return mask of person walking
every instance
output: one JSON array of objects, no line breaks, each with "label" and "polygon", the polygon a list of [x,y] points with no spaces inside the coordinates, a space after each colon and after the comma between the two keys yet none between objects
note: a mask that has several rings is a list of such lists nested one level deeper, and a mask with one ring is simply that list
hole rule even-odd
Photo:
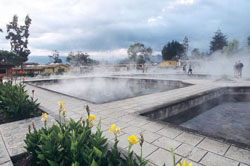
[{"label": "person walking", "polygon": [[188,75],[192,75],[192,68],[191,64],[189,64]]}]

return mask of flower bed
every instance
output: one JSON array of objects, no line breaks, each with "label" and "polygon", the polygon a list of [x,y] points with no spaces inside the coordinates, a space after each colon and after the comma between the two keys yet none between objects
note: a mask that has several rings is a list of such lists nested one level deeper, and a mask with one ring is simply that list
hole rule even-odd
[{"label": "flower bed", "polygon": [[[38,116],[40,116],[42,112],[39,108],[39,102],[38,104],[36,99],[35,101],[33,96],[29,96],[25,90],[25,85],[21,83],[13,85],[12,82],[6,82],[2,84],[0,84],[0,124],[1,124],[14,121],[33,117]],[[34,91],[33,94],[34,95]]]},{"label": "flower bed", "polygon": [[[50,127],[47,126],[47,113],[43,114],[42,119],[45,126],[38,130],[33,123],[29,128],[29,132],[26,136],[25,142],[26,144],[25,148],[27,151],[28,157],[26,161],[29,165],[56,166],[66,165],[79,166],[83,165],[96,166],[144,166],[148,165],[148,161],[142,158],[142,149],[144,141],[143,134],[139,137],[132,135],[128,137],[128,142],[129,146],[127,154],[122,154],[118,149],[118,142],[119,144],[118,136],[120,133],[120,128],[113,124],[108,130],[114,134],[115,142],[111,148],[108,148],[108,143],[106,138],[102,135],[101,124],[101,119],[98,124],[96,132],[92,132],[93,122],[97,118],[91,114],[88,106],[86,106],[87,116],[86,118],[81,117],[77,122],[71,119],[66,123],[66,111],[63,107],[64,102],[60,101],[59,103],[59,117],[56,124],[54,124]],[[141,154],[139,155],[135,154],[131,149],[133,145],[139,143],[141,148]],[[184,163],[179,163],[178,166],[187,166],[187,162],[185,160]],[[175,165],[175,158],[173,153],[173,165]],[[191,162],[188,166],[192,166]]]}]

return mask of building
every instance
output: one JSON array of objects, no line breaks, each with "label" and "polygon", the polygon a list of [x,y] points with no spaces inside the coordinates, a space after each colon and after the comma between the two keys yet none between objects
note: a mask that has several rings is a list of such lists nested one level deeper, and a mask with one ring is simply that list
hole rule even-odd
[{"label": "building", "polygon": [[47,73],[60,73],[69,71],[69,66],[64,64],[58,63],[52,63],[54,64],[50,64],[42,66],[43,68],[42,72]]},{"label": "building", "polygon": [[19,75],[17,74],[21,71],[23,71],[25,75],[33,76],[36,75],[40,74],[43,70],[43,67],[37,63],[25,63],[24,62],[23,67],[21,70],[21,66],[15,67],[13,69],[13,74],[15,75]]},{"label": "building", "polygon": [[41,73],[58,73],[67,72],[69,70],[69,66],[67,65],[58,63],[45,65],[40,65],[37,63],[24,63],[23,66],[22,70],[20,66],[13,68],[13,73],[14,75],[18,75],[20,71],[23,71],[24,73],[24,75],[33,76],[37,75]]},{"label": "building", "polygon": [[160,67],[179,67],[180,65],[179,61],[175,60],[166,60],[168,61],[164,61],[160,63]]},{"label": "building", "polygon": [[3,76],[8,77],[12,77],[12,69],[14,66],[15,65],[3,62],[0,62],[0,74]]}]

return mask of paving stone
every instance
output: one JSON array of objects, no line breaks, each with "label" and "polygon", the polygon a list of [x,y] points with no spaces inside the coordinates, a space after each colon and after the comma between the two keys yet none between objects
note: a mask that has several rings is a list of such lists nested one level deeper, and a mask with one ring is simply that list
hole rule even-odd
[{"label": "paving stone", "polygon": [[180,164],[180,161],[183,165],[185,159],[188,164],[192,163],[193,166],[204,166],[198,163],[185,158],[182,158],[179,162]]},{"label": "paving stone", "polygon": [[243,163],[248,164],[250,165],[250,151],[248,150],[243,149],[233,146],[231,146],[227,152],[225,156],[235,160],[240,161]]},{"label": "paving stone", "polygon": [[202,158],[202,157],[208,152],[204,150],[199,148],[195,147],[192,151],[188,156],[188,158],[194,161],[199,162]]},{"label": "paving stone", "polygon": [[[156,165],[161,166],[162,166],[165,162],[166,166],[170,166],[173,165],[173,160],[172,153],[168,151],[164,150],[160,148],[154,152],[145,159],[148,159],[149,160]],[[178,163],[181,158],[180,156],[176,155],[175,154],[176,159],[176,163]]]},{"label": "paving stone", "polygon": [[125,122],[125,123],[133,120],[137,118],[135,117],[137,116],[133,115],[127,114],[129,115],[121,116],[123,117],[119,118],[119,121]]},{"label": "paving stone", "polygon": [[120,128],[121,129],[123,129],[131,125],[128,125],[130,124],[120,121],[119,120],[116,124],[116,126]]},{"label": "paving stone", "polygon": [[146,131],[142,132],[142,133],[144,137],[144,140],[149,143],[151,143],[161,137],[163,136],[160,135],[149,131]]},{"label": "paving stone", "polygon": [[[130,135],[126,134],[124,134],[117,139],[119,140],[118,147],[124,149],[128,147],[129,146],[128,137]],[[114,142],[113,143],[115,142],[114,139],[110,141]]]},{"label": "paving stone", "polygon": [[0,135],[0,163],[4,163],[11,160],[10,159],[10,158],[7,151],[3,141]]},{"label": "paving stone", "polygon": [[173,149],[175,149],[182,144],[181,143],[181,142],[165,137],[162,137],[157,140],[153,142],[153,144],[164,149],[169,150],[171,149],[169,148],[173,147]]},{"label": "paving stone", "polygon": [[137,119],[133,119],[133,120],[128,122],[128,124],[131,124],[129,125],[140,127],[146,125],[148,123],[149,123],[151,122],[142,118],[135,118]]},{"label": "paving stone", "polygon": [[197,146],[205,150],[216,153],[217,154],[224,155],[227,150],[228,149],[230,145],[223,143],[207,138],[206,138]]},{"label": "paving stone", "polygon": [[182,142],[189,144],[194,146],[198,144],[204,137],[192,134],[192,133],[183,132],[182,134],[178,135],[175,139]]},{"label": "paving stone", "polygon": [[165,127],[162,129],[156,132],[157,134],[161,134],[162,135],[170,138],[174,138],[181,134],[183,131],[176,129],[172,128],[165,126],[167,127]]},{"label": "paving stone", "polygon": [[229,159],[213,153],[209,152],[208,152],[203,159],[202,159],[200,163],[205,165],[208,166],[238,166],[239,162]]},{"label": "paving stone", "polygon": [[[159,148],[155,146],[146,142],[143,143],[142,152],[142,157],[145,158],[152,153],[157,149]],[[137,145],[133,145],[132,149],[136,154],[140,156],[141,150],[141,148],[139,144],[135,144]]]},{"label": "paving stone", "polygon": [[107,119],[103,119],[102,122],[103,123],[109,126],[110,125],[115,124],[118,120],[119,119],[111,118],[105,118]]},{"label": "paving stone", "polygon": [[140,127],[148,131],[154,132],[158,131],[164,127],[162,124],[155,122],[152,122],[148,123]]},{"label": "paving stone", "polygon": [[129,135],[138,135],[144,131],[144,129],[137,127],[133,126],[129,126],[129,127],[123,129],[122,131],[128,134]]},{"label": "paving stone", "polygon": [[13,166],[13,163],[10,161],[4,163],[0,163],[0,166]]},{"label": "paving stone", "polygon": [[177,154],[181,155],[182,156],[186,157],[190,154],[194,147],[190,145],[184,143],[179,146],[178,147],[174,152]]}]

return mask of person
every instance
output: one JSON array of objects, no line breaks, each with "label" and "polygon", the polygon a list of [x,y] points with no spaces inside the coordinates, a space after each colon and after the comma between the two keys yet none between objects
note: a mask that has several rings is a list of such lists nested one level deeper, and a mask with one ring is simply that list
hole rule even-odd
[{"label": "person", "polygon": [[186,69],[187,65],[186,62],[183,66],[183,72],[186,73]]},{"label": "person", "polygon": [[242,75],[242,70],[244,66],[243,63],[242,64],[239,60],[238,67],[239,76],[241,79]]},{"label": "person", "polygon": [[234,67],[234,76],[237,77],[238,75],[238,64],[239,63],[235,62]]},{"label": "person", "polygon": [[188,75],[192,75],[192,68],[191,64],[189,64]]}]

